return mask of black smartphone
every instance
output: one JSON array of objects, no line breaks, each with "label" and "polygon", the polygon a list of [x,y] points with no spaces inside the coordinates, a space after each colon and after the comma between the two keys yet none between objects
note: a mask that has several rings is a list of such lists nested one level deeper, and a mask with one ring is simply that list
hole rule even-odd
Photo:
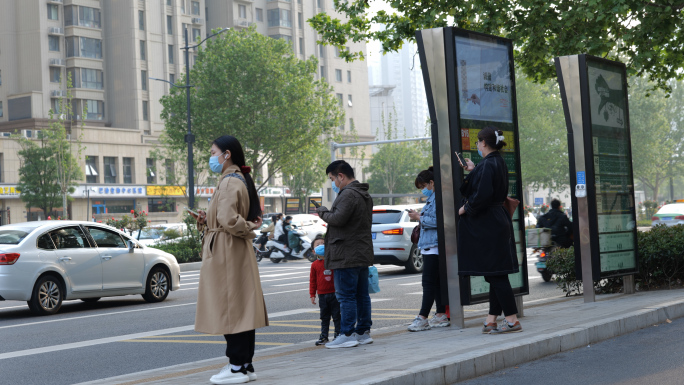
[{"label": "black smartphone", "polygon": [[317,208],[321,207],[320,206],[320,204],[318,204],[318,202],[312,199],[309,201]]},{"label": "black smartphone", "polygon": [[467,164],[465,159],[462,155],[461,153],[456,153],[456,155],[461,164],[463,168],[467,167]]}]

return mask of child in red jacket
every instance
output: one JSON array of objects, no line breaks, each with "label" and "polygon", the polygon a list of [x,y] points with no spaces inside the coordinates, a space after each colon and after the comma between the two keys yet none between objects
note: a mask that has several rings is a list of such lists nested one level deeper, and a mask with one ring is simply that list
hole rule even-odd
[{"label": "child in red jacket", "polygon": [[315,344],[317,346],[326,344],[329,340],[328,338],[331,316],[334,322],[335,330],[334,337],[336,338],[340,331],[340,305],[336,297],[335,292],[333,273],[331,270],[325,270],[323,258],[324,252],[324,238],[318,237],[312,242],[312,247],[317,255],[318,259],[312,263],[310,275],[310,297],[312,305],[316,304],[315,296],[318,291],[321,325],[321,333],[319,339]]}]

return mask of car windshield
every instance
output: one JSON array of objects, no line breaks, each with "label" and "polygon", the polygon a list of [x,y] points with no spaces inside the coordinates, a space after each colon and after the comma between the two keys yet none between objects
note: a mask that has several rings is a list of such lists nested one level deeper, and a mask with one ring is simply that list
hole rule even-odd
[{"label": "car windshield", "polygon": [[164,230],[163,228],[146,228],[148,229],[143,229],[141,233],[139,239],[138,237],[138,233],[139,231],[134,232],[132,236],[135,239],[143,240],[146,239],[159,239],[163,236]]},{"label": "car windshield", "polygon": [[0,244],[11,245],[17,245],[36,228],[33,228],[24,228],[6,229],[0,230]]},{"label": "car windshield", "polygon": [[656,213],[659,214],[684,214],[684,204],[669,204],[664,206]]},{"label": "car windshield", "polygon": [[401,219],[403,211],[397,210],[376,210],[378,211],[373,211],[373,215],[372,224],[382,224],[399,223]]}]

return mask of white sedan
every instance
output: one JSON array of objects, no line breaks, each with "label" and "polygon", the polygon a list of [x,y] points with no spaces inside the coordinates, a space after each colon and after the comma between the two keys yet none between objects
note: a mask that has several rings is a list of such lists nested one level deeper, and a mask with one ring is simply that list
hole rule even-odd
[{"label": "white sedan", "polygon": [[0,300],[11,300],[26,301],[34,314],[47,315],[56,313],[65,299],[80,299],[86,302],[94,302],[104,297],[141,294],[147,302],[161,302],[168,296],[169,291],[180,289],[180,268],[174,256],[160,250],[145,247],[122,232],[97,223],[81,221],[39,221],[0,226]]},{"label": "white sedan", "polygon": [[317,235],[324,235],[327,231],[327,225],[320,217],[316,215],[306,214],[297,214],[292,216],[292,224],[297,226],[298,229],[306,232],[309,239],[313,241]]},{"label": "white sedan", "polygon": [[418,221],[412,221],[408,216],[408,210],[421,211],[425,204],[413,204],[409,205],[386,205],[374,207],[372,217],[372,233],[374,256],[374,263],[404,266],[409,273],[420,273],[423,269],[423,258],[419,249],[411,241],[411,234],[414,228],[418,225]]}]

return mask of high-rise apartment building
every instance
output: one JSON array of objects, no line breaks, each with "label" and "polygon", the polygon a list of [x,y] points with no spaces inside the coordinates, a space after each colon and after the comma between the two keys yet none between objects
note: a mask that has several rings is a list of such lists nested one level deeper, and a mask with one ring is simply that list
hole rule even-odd
[{"label": "high-rise apartment building", "polygon": [[[344,131],[353,123],[362,138],[370,138],[366,68],[362,63],[347,64],[328,47],[318,47],[313,30],[304,23],[317,12],[332,9],[332,0],[303,0],[306,4],[285,1],[189,0],[44,0],[19,1],[0,0],[0,222],[6,223],[11,211],[11,222],[42,218],[48,214],[25,207],[16,192],[19,163],[17,142],[7,138],[11,132],[31,138],[50,123],[50,110],[59,113],[59,97],[64,95],[67,77],[71,77],[74,115],[79,124],[84,123],[82,169],[89,173],[78,188],[71,209],[74,218],[81,219],[128,212],[134,208],[149,211],[153,222],[175,221],[185,199],[184,194],[171,188],[174,171],[185,165],[170,159],[157,165],[150,155],[164,127],[159,99],[170,91],[171,84],[150,80],[155,77],[174,83],[185,70],[183,33],[187,27],[190,42],[206,37],[213,27],[242,28],[256,22],[258,32],[292,41],[294,54],[301,58],[317,55],[320,61],[320,73],[331,83],[347,114]],[[199,187],[197,196],[210,197],[211,187]],[[285,190],[270,189],[275,195],[266,199],[283,198]],[[196,51],[190,51],[190,67],[194,63]],[[365,49],[362,44],[352,49]]]},{"label": "high-rise apartment building", "polygon": [[[371,101],[372,105],[384,106],[382,115],[387,116],[391,113],[396,120],[399,138],[421,137],[425,135],[426,121],[429,117],[426,94],[415,43],[405,43],[399,51],[383,55],[378,52],[372,52],[368,67],[370,90],[391,87],[391,94],[394,100],[394,106],[386,104],[385,95],[381,93],[370,92],[383,100]],[[379,136],[383,136],[383,130],[381,126],[374,125],[372,129],[374,134],[380,132]],[[377,110],[371,113],[373,122],[380,121],[376,116],[380,114]]]}]

